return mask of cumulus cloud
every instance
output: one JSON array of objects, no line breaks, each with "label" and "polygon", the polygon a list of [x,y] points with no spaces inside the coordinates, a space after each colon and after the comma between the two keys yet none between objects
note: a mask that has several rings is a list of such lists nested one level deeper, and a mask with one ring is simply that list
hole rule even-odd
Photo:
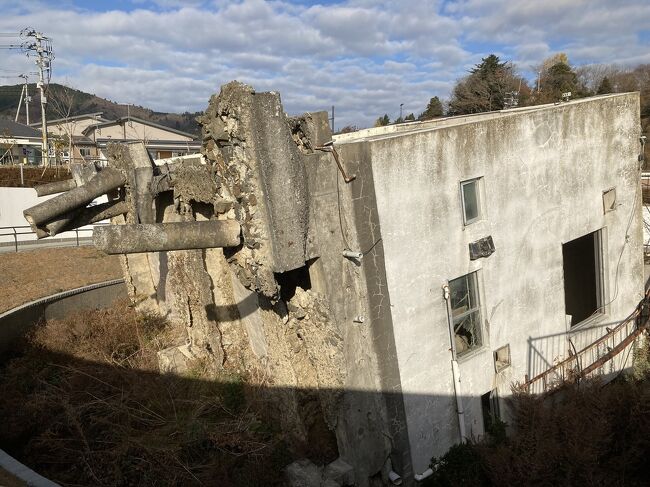
[{"label": "cumulus cloud", "polygon": [[[336,107],[338,127],[349,124],[368,126],[383,112],[395,119],[403,102],[405,114],[422,111],[431,96],[447,97],[456,79],[491,52],[496,52],[527,70],[553,52],[566,51],[575,63],[648,62],[647,35],[640,35],[650,19],[650,6],[643,0],[621,0],[615,3],[604,0],[524,0],[512,3],[501,0],[403,0],[344,0],[323,3],[276,0],[136,0],[106,4],[101,8],[80,0],[66,0],[58,2],[1,0],[0,32],[11,32],[23,26],[32,26],[53,38],[55,51],[54,81],[66,81],[76,87],[119,102],[140,104],[159,110],[179,112],[205,109],[210,95],[231,78],[247,82],[259,90],[280,90],[286,109],[292,113]],[[32,71],[29,61],[13,53],[0,59],[0,69],[19,66]]]}]

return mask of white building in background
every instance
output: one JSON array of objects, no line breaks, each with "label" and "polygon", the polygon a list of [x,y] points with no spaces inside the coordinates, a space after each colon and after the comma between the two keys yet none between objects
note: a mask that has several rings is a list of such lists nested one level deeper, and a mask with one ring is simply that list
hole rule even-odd
[{"label": "white building in background", "polygon": [[[106,161],[105,149],[109,143],[114,142],[144,141],[150,154],[153,159],[162,159],[198,153],[200,149],[200,143],[194,135],[159,124],[130,116],[112,120],[104,118],[102,112],[97,112],[48,121],[48,134],[63,138],[72,136],[72,161],[79,162],[97,160]],[[65,163],[70,161],[69,150],[65,149],[62,155],[62,159]],[[37,124],[32,124],[34,128],[39,128]]]}]

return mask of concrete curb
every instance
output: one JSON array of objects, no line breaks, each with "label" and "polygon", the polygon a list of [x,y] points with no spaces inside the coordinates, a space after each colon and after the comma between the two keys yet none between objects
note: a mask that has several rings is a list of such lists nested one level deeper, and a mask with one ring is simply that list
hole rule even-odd
[{"label": "concrete curb", "polygon": [[34,300],[11,309],[4,312],[0,313],[0,319],[4,318],[16,312],[36,306],[49,303],[57,300],[88,291],[123,283],[125,279],[121,278],[84,286],[70,290],[54,294]]},{"label": "concrete curb", "polygon": [[45,478],[32,470],[12,457],[2,450],[0,450],[0,467],[15,477],[24,482],[29,486],[36,487],[61,487],[60,485]]},{"label": "concrete curb", "polygon": [[[27,309],[45,305],[75,295],[101,288],[112,286],[124,283],[124,279],[115,279],[81,287],[58,293],[34,300],[11,309],[0,314],[0,324],[2,320]],[[0,450],[0,467],[29,486],[38,487],[60,487],[60,485],[49,480],[35,472],[12,457],[2,450]]]}]

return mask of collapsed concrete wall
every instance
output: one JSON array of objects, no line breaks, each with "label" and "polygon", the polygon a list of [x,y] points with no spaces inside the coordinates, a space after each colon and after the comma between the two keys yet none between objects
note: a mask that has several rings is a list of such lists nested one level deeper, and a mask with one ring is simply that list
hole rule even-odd
[{"label": "collapsed concrete wall", "polygon": [[[124,174],[126,183],[120,191],[128,211],[112,222],[133,229],[142,239],[112,244],[106,233],[116,232],[110,228],[99,232],[95,242],[108,252],[124,252],[129,245],[140,252],[121,256],[131,299],[140,307],[165,314],[178,328],[182,337],[176,346],[160,354],[161,369],[181,373],[193,359],[201,359],[214,368],[236,372],[268,391],[269,399],[298,456],[303,454],[322,464],[335,460],[353,466],[355,485],[384,484],[389,459],[400,430],[399,412],[390,412],[383,391],[400,392],[385,381],[384,364],[391,359],[392,333],[387,332],[391,322],[384,312],[389,298],[376,290],[381,279],[374,257],[381,248],[372,232],[377,223],[354,202],[374,195],[363,195],[363,185],[347,185],[327,144],[331,139],[326,111],[289,119],[284,113],[278,93],[257,93],[247,85],[232,81],[213,97],[201,118],[204,164],[180,163],[157,167],[144,162],[134,147],[113,147],[109,163]],[[241,227],[241,241],[235,245],[216,229],[212,245],[195,248],[189,243],[182,251],[171,244],[184,238],[178,224],[233,222]],[[366,256],[355,255],[361,248],[370,249]]]}]

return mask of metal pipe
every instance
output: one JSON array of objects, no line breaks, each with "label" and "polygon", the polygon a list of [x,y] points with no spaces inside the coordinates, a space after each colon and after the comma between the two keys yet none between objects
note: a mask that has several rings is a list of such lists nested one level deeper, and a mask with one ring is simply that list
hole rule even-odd
[{"label": "metal pipe", "polygon": [[402,480],[400,475],[395,472],[391,470],[388,474],[389,481],[390,481],[392,485],[394,485],[398,486],[402,485]]},{"label": "metal pipe", "polygon": [[238,222],[231,220],[209,220],[211,221],[144,224],[114,225],[102,227],[95,227],[94,232],[94,243],[97,248],[109,254],[125,254],[162,251],[233,247],[238,246],[241,242],[241,228]]},{"label": "metal pipe", "polygon": [[78,186],[73,179],[66,179],[68,180],[58,181],[54,182],[35,186],[36,194],[40,197],[52,194],[65,192],[74,188]]},{"label": "metal pipe", "polygon": [[460,437],[460,441],[464,442],[466,438],[466,434],[464,416],[464,411],[462,403],[460,371],[458,366],[455,342],[455,334],[453,325],[452,310],[451,305],[449,284],[447,281],[442,287],[443,291],[443,295],[446,302],[448,322],[451,346],[450,349],[452,356],[451,364],[452,366],[452,374],[454,386],[454,391],[457,407],[458,424]]},{"label": "metal pipe", "polygon": [[94,177],[87,183],[77,187],[23,211],[23,213],[26,219],[34,229],[65,213],[75,209],[84,207],[96,198],[104,194],[125,184],[125,177],[121,171],[113,168],[105,168]]},{"label": "metal pipe", "polygon": [[414,478],[417,482],[420,482],[425,479],[431,476],[434,472],[432,468],[428,468],[428,469],[420,474],[415,473]]}]

